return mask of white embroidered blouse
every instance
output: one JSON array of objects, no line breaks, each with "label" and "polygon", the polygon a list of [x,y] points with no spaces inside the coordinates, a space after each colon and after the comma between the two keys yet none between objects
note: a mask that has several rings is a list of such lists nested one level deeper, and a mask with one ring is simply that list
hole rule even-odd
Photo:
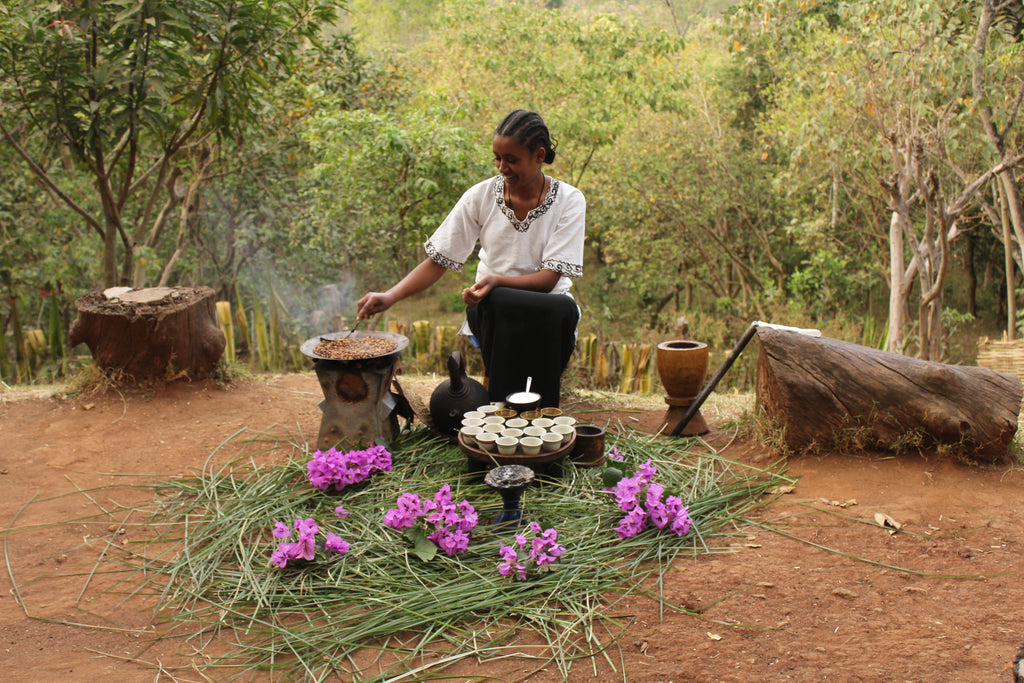
[{"label": "white embroidered blouse", "polygon": [[581,277],[584,239],[586,202],[581,191],[552,177],[545,199],[520,222],[504,200],[505,178],[499,175],[478,183],[465,192],[447,217],[424,244],[428,257],[450,270],[461,273],[478,240],[480,247],[476,281],[488,274],[509,276],[526,275],[545,269],[554,271],[562,276],[550,293],[569,294],[572,278]]}]

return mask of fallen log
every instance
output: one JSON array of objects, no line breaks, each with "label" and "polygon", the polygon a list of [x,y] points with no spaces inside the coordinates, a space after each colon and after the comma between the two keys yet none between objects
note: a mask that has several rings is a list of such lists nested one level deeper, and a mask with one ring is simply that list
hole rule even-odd
[{"label": "fallen log", "polygon": [[89,293],[75,302],[77,315],[68,334],[71,348],[83,342],[88,346],[96,364],[106,370],[118,370],[136,381],[206,378],[212,374],[225,348],[226,340],[217,323],[214,290],[208,287],[186,288],[157,287],[141,289],[117,288]]},{"label": "fallen log", "polygon": [[874,448],[896,451],[917,447],[941,448],[977,460],[993,461],[1005,459],[1016,430],[1023,390],[1020,378],[981,367],[952,365],[921,360],[829,338],[818,338],[767,328],[757,328],[760,345],[755,399],[766,415],[783,429],[785,445],[793,451],[846,448]]}]

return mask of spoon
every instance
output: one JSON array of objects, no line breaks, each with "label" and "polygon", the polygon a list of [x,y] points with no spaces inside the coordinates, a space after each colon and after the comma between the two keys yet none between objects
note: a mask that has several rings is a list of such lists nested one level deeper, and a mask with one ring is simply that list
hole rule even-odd
[{"label": "spoon", "polygon": [[351,328],[343,337],[339,338],[339,340],[343,340],[349,338],[356,329],[362,320],[357,317],[355,324]]},{"label": "spoon", "polygon": [[528,376],[526,383],[525,393],[529,393],[530,392],[532,381],[532,376]]}]

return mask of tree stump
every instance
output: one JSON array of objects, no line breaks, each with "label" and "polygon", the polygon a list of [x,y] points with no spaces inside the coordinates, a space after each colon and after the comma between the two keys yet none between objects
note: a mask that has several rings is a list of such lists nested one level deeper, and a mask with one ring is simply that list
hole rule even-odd
[{"label": "tree stump", "polygon": [[951,447],[957,455],[988,461],[1004,460],[1016,431],[1022,396],[1022,381],[1015,376],[980,367],[952,365],[920,360],[833,339],[811,337],[791,332],[758,327],[760,346],[756,391],[757,403],[783,428],[786,445],[796,451],[843,448],[878,448],[898,451],[913,447]]},{"label": "tree stump", "polygon": [[157,287],[144,289],[117,288],[89,293],[75,302],[77,316],[70,329],[69,343],[72,347],[82,343],[87,344],[97,365],[106,370],[117,369],[135,380],[169,380],[184,377],[195,379],[208,377],[214,370],[225,348],[226,340],[217,323],[214,290],[208,287],[188,288]]}]

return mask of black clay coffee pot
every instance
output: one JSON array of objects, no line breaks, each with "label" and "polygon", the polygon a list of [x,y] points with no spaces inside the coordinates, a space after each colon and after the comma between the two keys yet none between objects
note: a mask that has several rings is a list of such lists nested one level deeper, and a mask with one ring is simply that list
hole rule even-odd
[{"label": "black clay coffee pot", "polygon": [[430,397],[429,410],[435,431],[446,436],[454,436],[460,429],[463,414],[480,406],[490,403],[489,393],[483,385],[467,375],[461,352],[453,351],[447,362],[449,378],[437,386]]}]

